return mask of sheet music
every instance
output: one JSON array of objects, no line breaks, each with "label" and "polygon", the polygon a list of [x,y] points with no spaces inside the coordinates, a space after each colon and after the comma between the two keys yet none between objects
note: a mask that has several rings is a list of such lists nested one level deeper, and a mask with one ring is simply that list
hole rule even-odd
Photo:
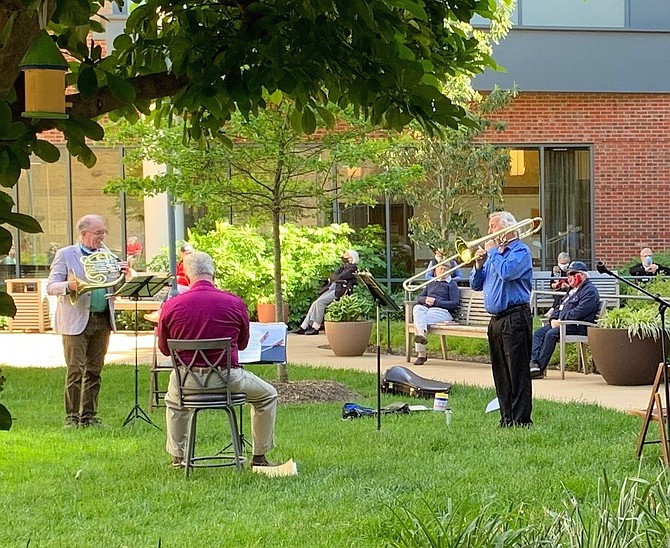
[{"label": "sheet music", "polygon": [[238,356],[239,363],[251,363],[261,361],[261,353],[263,348],[282,346],[286,346],[287,325],[282,322],[268,323],[250,322],[250,336],[247,348],[239,351]]}]

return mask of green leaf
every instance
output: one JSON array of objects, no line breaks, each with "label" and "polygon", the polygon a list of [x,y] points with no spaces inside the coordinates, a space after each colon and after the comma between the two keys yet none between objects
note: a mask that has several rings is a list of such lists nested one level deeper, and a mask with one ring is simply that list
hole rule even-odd
[{"label": "green leaf", "polygon": [[[10,431],[12,424],[12,419],[11,415],[7,409],[4,405],[0,404],[0,430]],[[0,305],[1,308],[1,302]]]},{"label": "green leaf", "polygon": [[10,213],[5,220],[9,224],[25,232],[32,233],[41,233],[43,231],[38,221],[29,215],[18,213]]},{"label": "green leaf", "polygon": [[17,140],[27,132],[27,129],[25,125],[19,122],[11,123],[5,132],[4,135],[0,135],[0,139],[10,141]]},{"label": "green leaf", "polygon": [[303,131],[307,134],[312,134],[316,129],[316,118],[313,111],[307,106],[303,109],[301,120],[301,124]]},{"label": "green leaf", "polygon": [[12,116],[11,109],[7,102],[3,101],[0,101],[0,139],[8,129],[10,125],[12,120]]},{"label": "green leaf", "polygon": [[104,130],[101,125],[94,120],[83,118],[72,118],[71,120],[82,130],[84,135],[91,140],[98,141],[104,139]]},{"label": "green leaf", "polygon": [[289,117],[292,129],[296,132],[301,133],[303,132],[301,121],[301,113],[298,109],[294,107],[291,112]]},{"label": "green leaf", "polygon": [[0,291],[0,316],[2,316],[14,318],[16,314],[16,307],[14,302],[12,298],[4,291]]},{"label": "green leaf", "polygon": [[107,73],[107,83],[112,94],[128,103],[132,103],[135,101],[136,93],[134,87],[127,81],[113,74]]},{"label": "green leaf", "polygon": [[9,188],[13,187],[19,179],[21,171],[19,160],[11,150],[1,151],[7,153],[6,160],[0,156],[0,165],[4,165],[4,169],[0,170],[0,185]]},{"label": "green leaf", "polygon": [[317,110],[324,122],[327,128],[332,129],[335,125],[335,117],[330,111],[323,107],[317,107]]},{"label": "green leaf", "polygon": [[83,65],[79,72],[77,82],[77,86],[83,98],[92,98],[98,93],[98,83],[95,71],[92,67]]},{"label": "green leaf", "polygon": [[32,151],[39,157],[43,160],[48,163],[54,163],[58,161],[60,157],[60,151],[58,147],[47,141],[38,139],[32,147]]},{"label": "green leaf", "polygon": [[[13,244],[13,234],[7,229],[1,226],[0,227],[0,254],[4,255],[8,253],[10,249]],[[0,223],[5,223],[6,215],[0,212]]]}]

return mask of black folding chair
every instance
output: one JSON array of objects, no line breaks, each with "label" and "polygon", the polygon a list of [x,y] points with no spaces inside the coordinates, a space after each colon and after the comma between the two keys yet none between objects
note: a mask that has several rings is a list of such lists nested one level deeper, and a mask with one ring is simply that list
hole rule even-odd
[{"label": "black folding chair", "polygon": [[[221,339],[187,340],[170,339],[167,341],[174,370],[177,376],[179,392],[179,402],[182,407],[191,410],[187,430],[187,437],[184,460],[185,476],[189,476],[191,468],[200,467],[217,467],[234,465],[240,470],[246,459],[242,454],[242,443],[238,426],[235,407],[244,405],[247,394],[231,392],[228,380],[231,369],[231,342],[229,338]],[[230,430],[232,452],[220,452],[214,455],[195,456],[197,418],[199,410],[222,409],[227,413]]]}]

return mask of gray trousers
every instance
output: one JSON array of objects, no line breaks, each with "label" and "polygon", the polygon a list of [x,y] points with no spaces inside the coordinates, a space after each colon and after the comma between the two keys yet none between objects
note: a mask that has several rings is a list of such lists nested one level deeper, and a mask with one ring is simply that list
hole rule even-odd
[{"label": "gray trousers", "polygon": [[64,398],[66,418],[81,421],[97,416],[98,399],[101,383],[101,374],[108,348],[111,330],[108,313],[91,313],[87,326],[80,335],[63,335],[62,338],[65,360],[67,367]]},{"label": "gray trousers", "polygon": [[[232,369],[230,373],[230,381],[231,391],[246,394],[247,402],[251,404],[251,431],[254,455],[264,455],[274,447],[274,428],[277,404],[277,391],[272,385],[240,367]],[[184,457],[188,421],[191,410],[179,407],[178,379],[174,370],[171,374],[167,393],[165,397],[167,434],[166,450],[172,457]],[[199,389],[200,385],[191,375],[200,375],[200,381],[204,382],[205,373],[191,372],[186,381],[186,388]],[[206,388],[219,388],[225,385],[217,375],[210,375]]]},{"label": "gray trousers", "polygon": [[[446,309],[434,307],[427,307],[421,304],[418,304],[413,307],[413,321],[415,329],[415,335],[420,335],[425,336],[428,325],[450,321],[453,319],[451,313]],[[426,353],[426,344],[415,343],[415,349],[417,353]]]},{"label": "gray trousers", "polygon": [[336,300],[335,291],[334,289],[330,289],[318,297],[311,305],[304,320],[301,325],[304,330],[311,326],[315,328],[320,327],[323,322],[325,311],[328,305]]}]

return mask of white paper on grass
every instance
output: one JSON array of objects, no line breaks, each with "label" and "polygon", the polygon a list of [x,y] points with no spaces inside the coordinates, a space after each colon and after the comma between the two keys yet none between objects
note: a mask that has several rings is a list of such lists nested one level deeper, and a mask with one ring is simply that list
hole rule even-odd
[{"label": "white paper on grass", "polygon": [[485,413],[487,413],[501,409],[500,408],[500,406],[498,398],[496,397],[491,402],[490,401],[486,407]]},{"label": "white paper on grass", "polygon": [[250,322],[250,336],[247,348],[238,352],[238,359],[239,363],[253,363],[261,360],[261,355],[262,347],[286,346],[286,340],[287,326],[284,322],[268,323]]}]

